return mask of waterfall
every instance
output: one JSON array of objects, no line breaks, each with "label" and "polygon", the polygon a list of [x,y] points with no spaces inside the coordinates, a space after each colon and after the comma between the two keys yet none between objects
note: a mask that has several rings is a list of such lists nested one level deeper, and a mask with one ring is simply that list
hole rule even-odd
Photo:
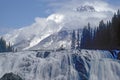
[{"label": "waterfall", "polygon": [[19,75],[21,77],[25,80],[119,80],[120,78],[120,61],[114,58],[114,57],[109,51],[93,50],[83,50],[79,51],[75,50],[65,50],[61,51],[27,51],[12,53],[1,53],[0,56],[0,77],[1,77],[6,73],[12,72]]},{"label": "waterfall", "polygon": [[[113,56],[114,57],[108,57],[104,58],[102,57],[99,59],[93,59],[90,63],[91,66],[90,71],[90,75],[89,80],[120,80],[120,61],[116,59],[117,54],[115,52]],[[107,56],[109,55],[111,54],[107,54]]]},{"label": "waterfall", "polygon": [[103,59],[99,60],[93,61],[91,63],[91,67],[92,67],[90,71],[90,80],[120,80],[120,61],[109,59]]}]

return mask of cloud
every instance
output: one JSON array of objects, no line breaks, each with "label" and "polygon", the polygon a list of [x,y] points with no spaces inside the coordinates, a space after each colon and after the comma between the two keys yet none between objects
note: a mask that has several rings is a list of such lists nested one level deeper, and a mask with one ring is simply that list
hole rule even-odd
[{"label": "cloud", "polygon": [[[54,7],[52,8],[57,10],[55,11],[59,11],[60,9],[63,10],[72,8],[82,5],[88,5],[88,4],[90,5],[94,5],[97,9],[102,10],[104,9],[105,11],[104,7],[105,8],[108,8],[106,10],[111,10],[110,9],[109,7],[111,6],[104,0],[105,1],[101,0],[63,0],[65,1],[62,0],[60,1],[55,2],[51,1],[48,5],[51,7]],[[61,8],[58,8],[59,7]]]},{"label": "cloud", "polygon": [[[85,26],[89,21],[92,25],[93,26],[97,26],[99,23],[99,21],[103,20],[105,21],[110,20],[113,15],[113,13],[117,11],[117,9],[112,5],[107,2],[108,1],[102,0],[67,0],[64,2],[58,2],[50,3],[49,6],[53,7],[54,14],[55,13],[57,13],[62,14],[66,16],[64,20],[65,26],[70,26],[66,28],[76,28]],[[75,11],[77,7],[83,6],[86,5],[93,6],[95,8],[95,12],[77,12]]]},{"label": "cloud", "polygon": [[[106,1],[100,0],[58,0],[60,1],[56,0],[41,0],[39,1],[45,3],[46,6],[47,4],[48,9],[47,7],[46,13],[50,14],[49,16],[45,18],[41,18],[39,17],[35,18],[35,23],[34,23],[31,25],[29,26],[34,26],[33,24],[36,24],[38,26],[44,27],[43,28],[47,26],[46,24],[50,24],[49,25],[48,27],[53,26],[55,26],[56,23],[54,24],[50,22],[55,22],[53,21],[58,19],[55,19],[55,15],[54,17],[51,15],[57,14],[57,16],[59,15],[63,15],[64,17],[63,21],[61,21],[62,26],[65,28],[67,28],[72,29],[81,27],[81,28],[85,26],[89,21],[91,24],[91,26],[95,26],[94,27],[98,25],[100,20],[102,20],[102,19],[106,21],[111,19],[111,16],[112,18],[114,12],[116,11],[113,6],[112,6],[108,3]],[[92,6],[94,7],[96,12],[79,12],[75,11],[76,8],[82,6],[83,6],[86,5]],[[52,16],[54,20],[48,21],[46,23],[46,20],[51,16]]]},{"label": "cloud", "polygon": [[[113,15],[113,13],[117,11],[116,9],[117,5],[115,8],[115,6],[108,3],[107,1],[103,0],[58,0],[60,1],[56,0],[39,0],[42,2],[46,3],[46,4],[48,8],[46,11],[46,13],[50,13],[50,16],[49,14],[48,18],[41,18],[39,17],[35,18],[35,22],[31,25],[27,27],[29,27],[33,26],[33,28],[37,26],[39,27],[40,26],[43,28],[48,28],[52,26],[56,26],[57,28],[58,24],[54,21],[55,20],[57,21],[57,19],[53,18],[54,19],[54,20],[49,21],[46,20],[51,16],[55,14],[64,16],[64,20],[63,18],[62,20],[59,24],[60,24],[61,22],[62,26],[62,27],[72,29],[77,28],[81,28],[85,26],[89,22],[92,24],[90,25],[94,27],[98,25],[100,20],[106,20],[104,21],[110,20]],[[95,8],[95,12],[77,12],[75,9],[78,7],[83,6],[86,5],[93,6]],[[4,28],[2,29],[0,29],[0,32],[7,32],[11,30],[12,29]]]},{"label": "cloud", "polygon": [[[101,0],[67,0],[67,1],[59,3],[59,2],[48,4],[53,7],[54,10],[56,10],[56,12],[67,11],[75,8],[82,5],[90,5],[94,7],[95,7],[96,10],[100,12],[101,11],[108,11],[115,12],[116,11],[113,6],[105,1]],[[60,8],[57,8],[58,7]]]}]

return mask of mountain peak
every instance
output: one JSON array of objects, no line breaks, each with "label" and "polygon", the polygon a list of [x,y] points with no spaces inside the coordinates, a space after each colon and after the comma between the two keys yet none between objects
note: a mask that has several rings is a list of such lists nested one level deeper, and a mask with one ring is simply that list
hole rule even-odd
[{"label": "mountain peak", "polygon": [[95,12],[95,8],[92,6],[88,5],[84,5],[84,6],[77,7],[76,10],[76,11],[81,12]]}]

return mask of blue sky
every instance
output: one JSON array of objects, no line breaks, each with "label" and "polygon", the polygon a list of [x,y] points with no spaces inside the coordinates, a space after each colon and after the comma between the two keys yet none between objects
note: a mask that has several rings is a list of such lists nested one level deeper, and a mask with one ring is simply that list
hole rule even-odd
[{"label": "blue sky", "polygon": [[[66,3],[70,1],[72,0],[70,0],[0,0],[0,34],[3,34],[13,29],[22,27],[27,26],[33,23],[36,16],[37,17],[46,17],[51,14],[55,12],[56,10],[57,9],[58,9]],[[119,6],[120,4],[120,0],[102,0],[105,1],[109,4],[113,6]],[[73,0],[71,1],[75,1]],[[78,1],[80,0],[76,0]]]}]

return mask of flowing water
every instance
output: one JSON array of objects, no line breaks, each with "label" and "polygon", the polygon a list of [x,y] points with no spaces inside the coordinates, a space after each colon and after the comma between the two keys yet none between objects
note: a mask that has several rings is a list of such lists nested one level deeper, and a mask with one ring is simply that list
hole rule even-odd
[{"label": "flowing water", "polygon": [[91,50],[83,50],[79,51],[75,50],[71,51],[72,50],[66,50],[62,51],[26,51],[14,53],[1,53],[0,56],[0,77],[1,77],[6,73],[12,72],[19,75],[20,76],[25,80],[120,80],[120,61],[116,59],[116,57],[112,55],[109,51]]}]

